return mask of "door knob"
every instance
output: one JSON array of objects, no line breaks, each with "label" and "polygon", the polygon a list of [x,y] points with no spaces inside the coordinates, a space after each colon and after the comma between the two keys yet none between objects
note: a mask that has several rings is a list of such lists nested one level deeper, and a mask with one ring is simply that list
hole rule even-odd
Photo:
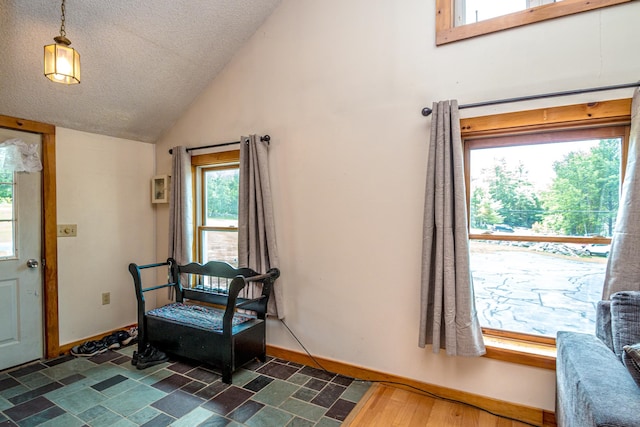
[{"label": "door knob", "polygon": [[37,268],[39,264],[37,263],[39,262],[35,259],[29,259],[27,262],[27,267],[32,268]]}]

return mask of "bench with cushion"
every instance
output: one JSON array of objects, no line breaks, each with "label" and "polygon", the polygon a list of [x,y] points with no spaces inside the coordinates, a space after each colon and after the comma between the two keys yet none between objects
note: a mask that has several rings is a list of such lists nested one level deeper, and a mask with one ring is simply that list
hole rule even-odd
[{"label": "bench with cushion", "polygon": [[[204,265],[196,263],[179,265],[171,257],[166,262],[139,266],[133,263],[128,266],[133,277],[138,306],[138,354],[142,354],[148,344],[170,354],[197,360],[221,369],[223,382],[230,384],[233,371],[256,358],[264,361],[266,357],[266,316],[268,299],[275,281],[279,276],[279,270],[274,268],[262,275],[249,268],[235,268],[225,262],[211,261]],[[147,311],[144,293],[163,288],[174,288],[176,302]],[[168,269],[168,283],[144,288],[142,281],[142,270],[163,267]],[[239,293],[252,283],[259,283],[262,289],[258,298],[241,298]]]}]

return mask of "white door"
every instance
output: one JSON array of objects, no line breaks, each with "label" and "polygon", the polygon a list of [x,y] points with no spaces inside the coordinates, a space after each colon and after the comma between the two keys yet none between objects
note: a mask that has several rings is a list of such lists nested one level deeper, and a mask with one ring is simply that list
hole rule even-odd
[{"label": "white door", "polygon": [[[41,252],[41,187],[42,173],[4,173],[0,170],[0,370],[34,360],[43,357],[43,310]],[[0,142],[13,138],[17,138],[29,144],[39,144],[41,153],[41,135],[0,128]]]}]

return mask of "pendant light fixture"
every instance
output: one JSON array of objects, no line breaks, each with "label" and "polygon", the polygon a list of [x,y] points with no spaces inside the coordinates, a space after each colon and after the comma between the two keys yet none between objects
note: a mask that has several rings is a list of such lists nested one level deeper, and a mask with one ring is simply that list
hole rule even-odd
[{"label": "pendant light fixture", "polygon": [[65,0],[62,0],[61,9],[61,22],[60,35],[53,38],[56,43],[44,46],[44,75],[52,81],[67,84],[76,84],[80,83],[80,55],[76,50],[70,47],[71,41],[66,37],[65,26]]}]

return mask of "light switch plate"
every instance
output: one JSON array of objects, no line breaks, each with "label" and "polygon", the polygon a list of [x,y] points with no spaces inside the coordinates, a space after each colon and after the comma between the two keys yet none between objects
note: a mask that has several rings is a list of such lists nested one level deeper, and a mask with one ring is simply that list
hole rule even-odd
[{"label": "light switch plate", "polygon": [[77,224],[58,224],[57,229],[57,236],[60,237],[73,237],[77,236]]}]

